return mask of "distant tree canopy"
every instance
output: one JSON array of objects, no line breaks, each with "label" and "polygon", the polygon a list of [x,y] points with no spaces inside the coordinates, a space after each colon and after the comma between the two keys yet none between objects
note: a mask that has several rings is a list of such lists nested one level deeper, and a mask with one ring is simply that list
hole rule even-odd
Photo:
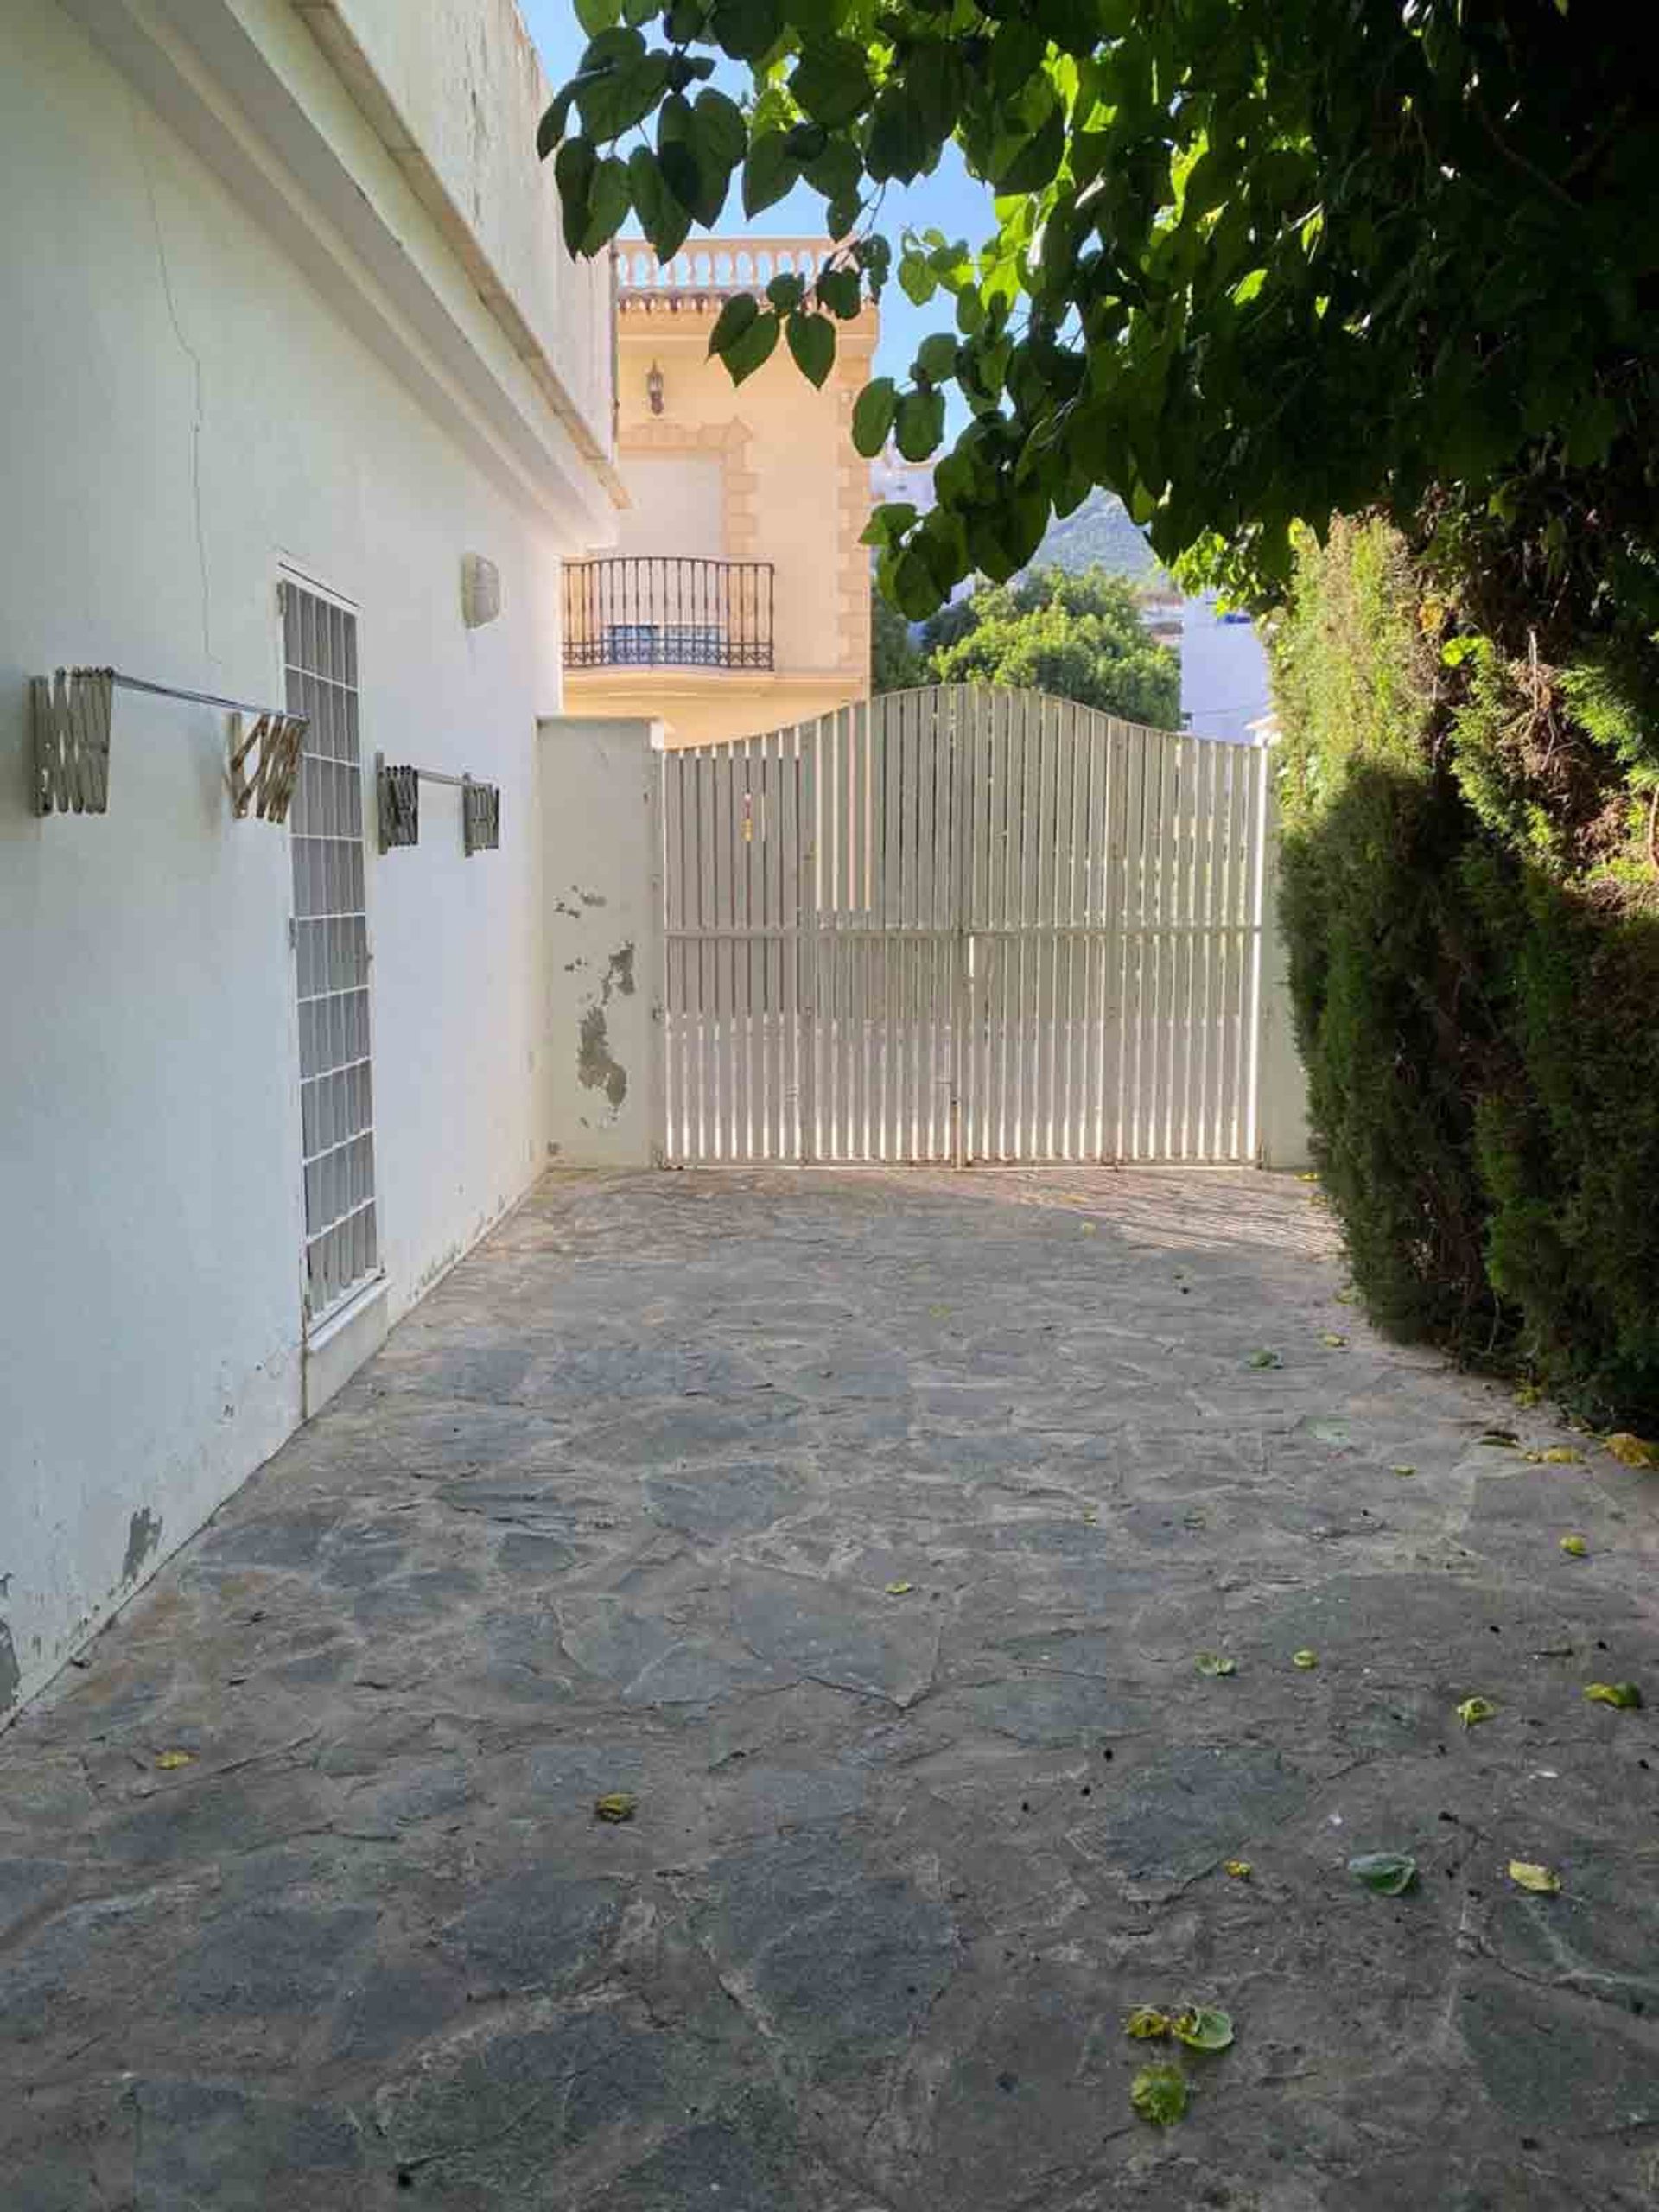
[{"label": "distant tree canopy", "polygon": [[[919,656],[905,642],[907,662],[893,654],[876,659],[873,677],[876,690],[899,688],[906,683],[986,683],[1039,690],[1157,728],[1179,728],[1180,683],[1179,660],[1147,632],[1133,585],[1096,569],[1075,575],[1054,568],[1031,570],[1008,586],[985,585],[939,611],[923,628]],[[883,680],[887,668],[903,671],[894,680]]]},{"label": "distant tree canopy", "polygon": [[906,618],[872,585],[871,629],[872,663],[871,666],[872,690],[877,693],[912,688],[929,682],[922,657],[912,642],[910,624]]}]

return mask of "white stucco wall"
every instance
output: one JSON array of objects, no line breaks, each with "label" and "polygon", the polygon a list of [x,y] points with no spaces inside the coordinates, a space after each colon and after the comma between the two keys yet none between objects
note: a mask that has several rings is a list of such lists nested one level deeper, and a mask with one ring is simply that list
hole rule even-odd
[{"label": "white stucco wall", "polygon": [[[289,566],[359,608],[365,779],[375,753],[488,778],[502,786],[501,850],[463,859],[454,791],[428,787],[419,848],[369,858],[376,1130],[386,1315],[393,1319],[528,1185],[554,1141],[543,1058],[540,715],[559,706],[559,556],[591,542],[602,497],[580,501],[572,444],[368,125],[339,94],[285,0],[195,0],[193,22],[269,31],[294,82],[311,70],[328,129],[307,175],[286,170],[206,71],[195,105],[194,54],[149,45],[120,0],[4,0],[0,75],[0,1710],[30,1691],[287,1435],[302,1410],[300,1149],[287,831],[231,817],[222,783],[226,718],[210,709],[117,695],[108,816],[36,819],[28,808],[28,677],[65,663],[110,664],[142,677],[261,701],[283,697],[276,591]],[[469,633],[461,621],[460,562],[472,550],[499,563],[505,603],[498,623]],[[347,162],[360,176],[353,240],[320,207]],[[137,87],[135,74],[179,99],[165,115]],[[379,223],[386,283],[367,260]]]},{"label": "white stucco wall", "polygon": [[660,777],[663,724],[646,719],[568,717],[545,720],[541,729],[547,962],[542,1034],[554,1129],[552,1157],[562,1166],[645,1166],[658,1161],[664,1043]]}]

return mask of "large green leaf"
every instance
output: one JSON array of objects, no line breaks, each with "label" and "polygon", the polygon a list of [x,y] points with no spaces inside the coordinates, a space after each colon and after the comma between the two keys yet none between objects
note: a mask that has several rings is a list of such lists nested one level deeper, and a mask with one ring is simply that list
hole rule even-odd
[{"label": "large green leaf", "polygon": [[823,269],[816,281],[817,293],[823,304],[841,321],[851,320],[858,315],[862,304],[862,289],[858,270],[849,265]]},{"label": "large green leaf", "polygon": [[743,165],[742,195],[745,213],[751,219],[785,197],[800,179],[800,165],[789,150],[785,133],[775,130],[753,140]]},{"label": "large green leaf", "polygon": [[779,0],[719,0],[713,12],[711,28],[715,37],[726,53],[740,60],[755,60],[766,54],[778,40],[783,26],[783,10]]},{"label": "large green leaf", "polygon": [[721,357],[734,383],[740,384],[763,365],[776,346],[779,328],[779,318],[774,310],[760,313],[739,337],[726,347]]},{"label": "large green leaf", "polygon": [[649,148],[639,147],[629,156],[628,170],[633,205],[646,237],[660,258],[667,260],[680,250],[691,228],[692,214],[670,188],[656,154]]},{"label": "large green leaf", "polygon": [[854,120],[868,101],[873,89],[862,48],[851,39],[828,38],[808,47],[790,77],[790,88],[806,114],[831,131]]},{"label": "large green leaf", "polygon": [[699,146],[706,149],[729,171],[744,159],[748,143],[747,129],[741,111],[728,96],[711,87],[699,92],[694,105]]},{"label": "large green leaf", "polygon": [[576,100],[587,134],[601,143],[614,140],[644,118],[661,99],[668,80],[669,56],[659,53],[612,65],[601,73],[579,80]]},{"label": "large green leaf", "polygon": [[723,304],[708,340],[708,353],[712,356],[723,356],[731,346],[742,337],[758,319],[760,310],[758,302],[753,296],[746,293],[733,296]]},{"label": "large green leaf", "polygon": [[618,23],[620,15],[620,0],[575,0],[575,13],[579,25],[591,38]]},{"label": "large green leaf", "polygon": [[590,192],[598,165],[597,151],[588,140],[580,137],[563,141],[555,158],[555,177],[561,200],[563,230],[567,248],[573,255],[580,251],[591,218]]},{"label": "large green leaf", "polygon": [[917,463],[929,457],[943,441],[945,415],[944,396],[941,391],[913,390],[905,394],[897,405],[894,423],[894,439],[904,459]]},{"label": "large green leaf", "polygon": [[899,400],[894,379],[884,377],[873,380],[863,388],[855,404],[852,419],[852,438],[856,451],[866,458],[874,458],[882,449],[893,428]]},{"label": "large green leaf", "polygon": [[579,251],[585,255],[593,255],[610,241],[631,210],[632,193],[627,165],[614,156],[601,159],[594,175],[588,194],[588,220]]},{"label": "large green leaf", "polygon": [[957,350],[957,340],[949,333],[934,333],[924,340],[918,352],[916,367],[921,376],[936,384],[951,379],[955,375]]},{"label": "large green leaf", "polygon": [[795,312],[789,315],[786,328],[787,345],[797,365],[816,387],[822,387],[834,367],[836,351],[836,324],[823,314]]},{"label": "large green leaf", "polygon": [[872,116],[865,160],[868,175],[877,182],[893,178],[909,182],[920,174],[938,152],[938,137],[931,132],[920,99],[908,85],[894,84],[884,87],[878,96]]}]

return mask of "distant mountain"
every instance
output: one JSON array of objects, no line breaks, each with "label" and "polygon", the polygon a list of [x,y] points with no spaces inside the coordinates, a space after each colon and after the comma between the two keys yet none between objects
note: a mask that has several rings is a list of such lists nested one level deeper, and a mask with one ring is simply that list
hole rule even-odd
[{"label": "distant mountain", "polygon": [[1133,523],[1119,498],[1098,487],[1070,515],[1052,524],[1033,565],[1056,566],[1073,574],[1095,566],[1135,581],[1152,582],[1161,576],[1161,569],[1141,530]]}]

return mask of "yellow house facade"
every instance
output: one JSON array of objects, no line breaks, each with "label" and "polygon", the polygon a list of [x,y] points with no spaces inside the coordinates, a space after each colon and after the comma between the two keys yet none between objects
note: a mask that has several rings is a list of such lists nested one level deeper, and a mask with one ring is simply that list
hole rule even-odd
[{"label": "yellow house facade", "polygon": [[676,746],[753,734],[810,717],[868,695],[869,683],[869,554],[860,540],[871,511],[869,470],[850,441],[853,403],[869,375],[878,330],[874,307],[837,326],[836,365],[822,389],[812,388],[783,346],[740,387],[708,353],[708,339],[724,302],[737,291],[760,291],[779,273],[814,276],[831,250],[829,239],[707,239],[664,265],[644,246],[619,246],[616,260],[617,465],[629,502],[618,517],[617,543],[565,568],[563,623],[566,708],[570,714],[660,718]]}]

